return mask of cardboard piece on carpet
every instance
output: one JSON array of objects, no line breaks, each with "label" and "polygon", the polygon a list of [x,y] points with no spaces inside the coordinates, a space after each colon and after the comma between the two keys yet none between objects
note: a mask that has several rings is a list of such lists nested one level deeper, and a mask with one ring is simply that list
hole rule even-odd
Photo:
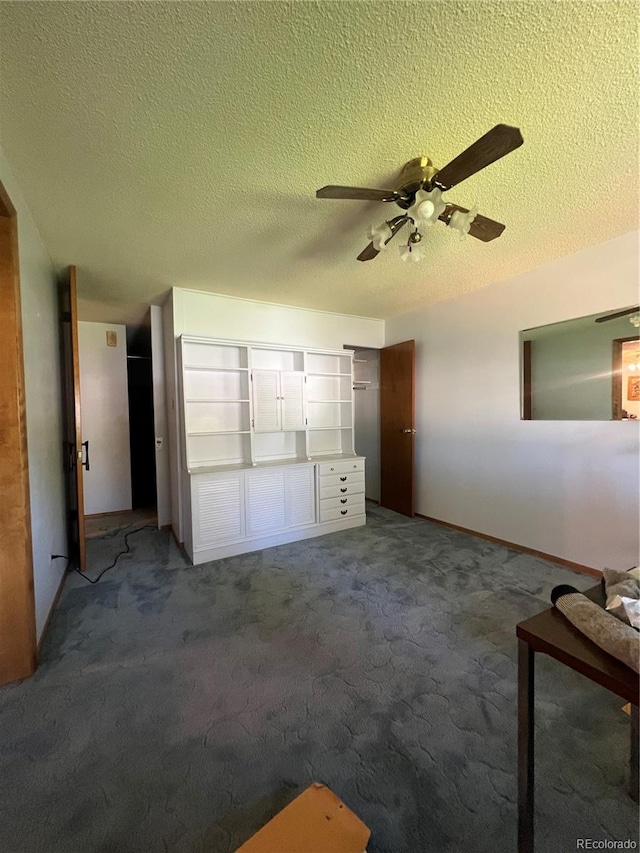
[{"label": "cardboard piece on carpet", "polygon": [[370,829],[352,812],[323,784],[314,783],[288,805],[238,849],[236,853],[315,853],[366,853],[366,846],[370,836]]}]

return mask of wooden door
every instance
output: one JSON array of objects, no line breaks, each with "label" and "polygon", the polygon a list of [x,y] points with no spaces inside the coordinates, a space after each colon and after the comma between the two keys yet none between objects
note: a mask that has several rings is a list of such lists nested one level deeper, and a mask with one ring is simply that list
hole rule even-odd
[{"label": "wooden door", "polygon": [[1,183],[0,186],[0,492],[2,496],[2,511],[0,523],[0,684],[28,677],[36,669],[36,638],[27,439],[17,228],[16,212]]},{"label": "wooden door", "polygon": [[380,431],[381,505],[412,518],[414,511],[414,447],[415,425],[415,341],[411,340],[380,349]]},{"label": "wooden door", "polygon": [[64,463],[67,504],[67,528],[69,557],[80,570],[84,571],[86,567],[83,470],[88,463],[86,456],[87,448],[83,446],[82,437],[79,360],[76,269],[73,265],[63,276],[59,288],[63,384],[64,446]]}]

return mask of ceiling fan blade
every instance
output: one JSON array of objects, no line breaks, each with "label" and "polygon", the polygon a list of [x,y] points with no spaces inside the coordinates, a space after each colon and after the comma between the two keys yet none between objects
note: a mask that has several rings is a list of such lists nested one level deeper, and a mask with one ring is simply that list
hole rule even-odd
[{"label": "ceiling fan blade", "polygon": [[328,185],[316,191],[316,198],[343,199],[364,200],[388,202],[405,200],[405,197],[393,190],[344,186]]},{"label": "ceiling fan blade", "polygon": [[357,260],[362,261],[372,260],[379,254],[379,250],[374,248],[373,242],[370,242],[362,252],[357,256]]},{"label": "ceiling fan blade", "polygon": [[444,191],[456,185],[522,145],[524,141],[519,129],[502,124],[498,124],[440,170],[433,176],[432,181]]},{"label": "ceiling fan blade", "polygon": [[[409,219],[409,217],[400,215],[388,221],[392,232],[391,236],[385,243],[386,246],[406,223]],[[365,248],[357,257],[358,260],[363,261],[372,260],[379,254],[379,250],[374,248],[373,242],[370,242]]]},{"label": "ceiling fan blade", "polygon": [[[478,214],[471,224],[469,232],[470,235],[484,242],[488,242],[500,236],[503,232],[506,226],[493,220]],[[467,214],[468,210],[455,204],[447,204],[445,209],[438,219],[448,224],[452,213],[456,210]]]},{"label": "ceiling fan blade", "polygon": [[595,320],[596,323],[600,323],[619,318],[620,317],[632,314],[636,312],[640,311],[640,306],[635,306],[628,309],[604,316],[600,317]]}]

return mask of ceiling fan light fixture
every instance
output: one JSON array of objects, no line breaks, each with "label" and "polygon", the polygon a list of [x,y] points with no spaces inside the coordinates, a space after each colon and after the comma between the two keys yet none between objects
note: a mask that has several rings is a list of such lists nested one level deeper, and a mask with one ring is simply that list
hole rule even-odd
[{"label": "ceiling fan light fixture", "polygon": [[432,226],[437,222],[439,217],[445,209],[446,204],[442,199],[442,191],[437,187],[430,191],[419,189],[415,196],[414,203],[408,208],[407,213],[414,221],[417,225],[424,226]]},{"label": "ceiling fan light fixture", "polygon": [[448,223],[448,226],[459,232],[461,239],[465,237],[469,232],[472,224],[478,214],[477,206],[475,206],[467,212],[456,210],[452,213]]},{"label": "ceiling fan light fixture", "polygon": [[412,232],[406,244],[400,247],[400,256],[403,261],[418,262],[422,260],[426,257],[426,242],[417,230]]},{"label": "ceiling fan light fixture", "polygon": [[393,235],[389,222],[386,221],[378,226],[371,226],[367,235],[372,242],[374,247],[377,251],[381,251],[385,249],[387,243]]}]

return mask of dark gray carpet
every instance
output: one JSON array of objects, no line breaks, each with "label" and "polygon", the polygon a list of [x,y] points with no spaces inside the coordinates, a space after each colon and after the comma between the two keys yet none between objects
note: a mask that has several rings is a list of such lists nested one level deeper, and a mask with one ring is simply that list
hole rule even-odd
[{"label": "dark gray carpet", "polygon": [[[372,508],[367,527],[190,568],[165,533],[147,530],[130,537],[132,551],[94,587],[70,575],[45,644],[41,667],[31,680],[0,690],[0,849],[11,853],[117,851],[231,851],[313,780],[325,782],[372,828],[371,853],[512,852],[516,850],[516,623],[548,606],[550,588],[563,581],[586,589],[592,581],[541,560],[432,524]],[[553,661],[539,657],[537,689],[537,852],[575,851],[577,838],[637,840],[636,807],[627,794],[629,727],[619,699]],[[122,549],[123,535],[88,542],[93,575]]]}]

